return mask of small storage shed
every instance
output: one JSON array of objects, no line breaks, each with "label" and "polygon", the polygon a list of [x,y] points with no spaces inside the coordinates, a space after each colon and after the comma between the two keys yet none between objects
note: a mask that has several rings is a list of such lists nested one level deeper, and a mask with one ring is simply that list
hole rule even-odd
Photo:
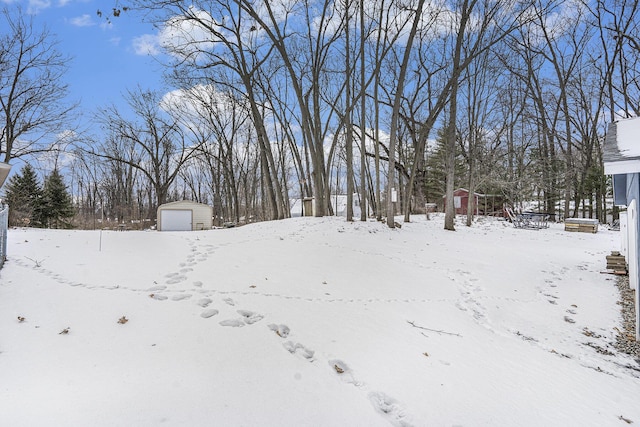
[{"label": "small storage shed", "polygon": [[158,207],[157,214],[157,231],[184,231],[207,230],[212,229],[212,222],[213,210],[211,206],[204,204],[186,200],[183,200],[164,204]]},{"label": "small storage shed", "polygon": [[[463,188],[458,188],[453,192],[454,200],[454,207],[456,215],[467,215],[467,210],[470,194],[468,190]],[[479,203],[479,199],[482,195],[478,193],[474,193],[473,198],[473,208],[475,215],[479,215],[478,207]],[[446,205],[446,196],[443,196],[444,202],[445,207]]]}]

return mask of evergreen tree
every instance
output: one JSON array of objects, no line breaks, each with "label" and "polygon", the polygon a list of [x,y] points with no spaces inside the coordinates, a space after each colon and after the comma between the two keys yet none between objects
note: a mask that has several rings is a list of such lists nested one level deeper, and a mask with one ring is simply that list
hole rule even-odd
[{"label": "evergreen tree", "polygon": [[62,176],[56,168],[45,180],[41,208],[43,224],[52,228],[72,228],[70,221],[74,214],[74,210],[71,197],[68,192]]},{"label": "evergreen tree", "polygon": [[[427,158],[425,164],[424,178],[422,182],[423,191],[426,196],[427,201],[438,203],[438,205],[442,205],[446,189],[445,157],[446,153],[443,134],[444,130],[439,130],[437,136],[437,144],[432,148],[427,150]],[[464,180],[467,173],[467,169],[458,143],[456,146],[455,169],[455,176],[454,189],[465,186]]]},{"label": "evergreen tree", "polygon": [[20,174],[12,176],[7,184],[5,201],[9,204],[9,225],[25,226],[26,225],[37,226],[41,225],[41,219],[40,215],[41,211],[40,206],[43,192],[34,169],[27,163],[22,169]]}]

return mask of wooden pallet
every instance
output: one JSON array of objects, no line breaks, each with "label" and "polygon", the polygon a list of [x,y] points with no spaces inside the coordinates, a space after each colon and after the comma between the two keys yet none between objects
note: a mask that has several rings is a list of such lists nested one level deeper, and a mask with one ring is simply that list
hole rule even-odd
[{"label": "wooden pallet", "polygon": [[[626,262],[625,257],[615,250],[611,255],[606,256],[607,266],[607,270],[612,270],[616,272],[623,272],[622,274],[626,274],[627,270],[627,266]],[[621,273],[614,273],[619,274]]]},{"label": "wooden pallet", "polygon": [[596,233],[598,230],[598,222],[597,220],[578,218],[566,218],[565,221],[565,231],[576,232],[583,232]]}]

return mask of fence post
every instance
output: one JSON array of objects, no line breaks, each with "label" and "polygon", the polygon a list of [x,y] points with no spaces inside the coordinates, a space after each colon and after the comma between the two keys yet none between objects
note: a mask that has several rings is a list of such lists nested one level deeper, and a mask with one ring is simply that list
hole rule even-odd
[{"label": "fence post", "polygon": [[2,209],[0,212],[0,268],[2,268],[7,257],[7,248],[8,226],[8,218],[9,206],[5,204],[0,205]]}]

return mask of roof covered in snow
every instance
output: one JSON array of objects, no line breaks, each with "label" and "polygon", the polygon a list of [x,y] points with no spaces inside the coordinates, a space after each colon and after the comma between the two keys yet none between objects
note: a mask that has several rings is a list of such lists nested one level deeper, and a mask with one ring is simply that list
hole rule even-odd
[{"label": "roof covered in snow", "polygon": [[603,150],[605,173],[614,175],[640,172],[640,117],[625,119],[610,124],[605,139]]}]

